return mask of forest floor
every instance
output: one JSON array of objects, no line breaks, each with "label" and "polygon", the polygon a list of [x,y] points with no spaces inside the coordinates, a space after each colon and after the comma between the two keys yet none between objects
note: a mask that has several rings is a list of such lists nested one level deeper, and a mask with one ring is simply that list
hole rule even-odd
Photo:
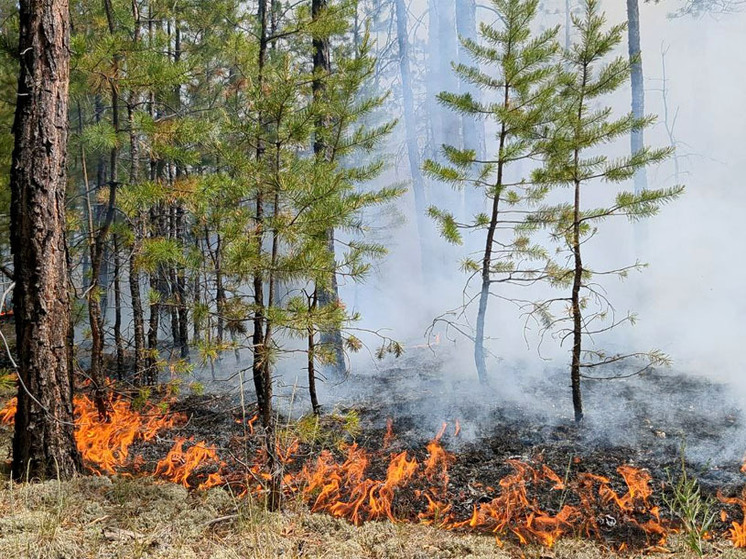
[{"label": "forest floor", "polygon": [[[301,507],[281,513],[268,513],[233,498],[220,488],[190,493],[179,485],[156,483],[146,478],[137,479],[97,477],[82,477],[73,481],[14,485],[4,481],[0,494],[0,557],[44,559],[112,558],[205,559],[242,558],[417,559],[488,559],[588,559],[622,557],[589,540],[562,539],[552,548],[507,544],[501,550],[492,537],[453,533],[421,525],[372,522],[358,526],[321,514],[310,514]],[[746,552],[724,547],[706,556],[733,559],[746,557]],[[682,550],[673,553],[644,555],[651,558],[674,557],[689,558],[695,556],[673,541]],[[624,554],[628,558],[642,555]]]},{"label": "forest floor", "polygon": [[[743,416],[736,397],[726,387],[701,379],[655,371],[621,382],[585,384],[587,420],[576,427],[568,403],[556,397],[556,387],[567,383],[560,371],[535,378],[521,376],[501,384],[498,391],[475,386],[471,378],[455,380],[444,374],[440,356],[425,351],[380,367],[376,372],[353,376],[334,390],[341,395],[332,400],[327,389],[328,415],[310,430],[307,418],[283,418],[281,432],[302,441],[288,469],[297,472],[303,464],[314,461],[323,447],[341,456],[341,443],[355,442],[370,453],[369,477],[384,479],[389,456],[404,450],[424,464],[426,443],[447,423],[441,443],[452,455],[447,493],[455,519],[467,521],[473,509],[493,500],[520,463],[537,471],[546,466],[563,478],[569,490],[558,492],[552,484],[530,483],[531,497],[555,515],[564,504],[579,506],[584,494],[573,480],[587,472],[610,479],[608,486],[621,496],[626,488],[618,467],[630,465],[650,474],[650,504],[625,514],[604,502],[601,528],[594,538],[562,537],[553,547],[522,545],[508,533],[500,547],[493,536],[427,526],[417,523],[418,485],[398,491],[396,514],[409,522],[374,521],[357,526],[325,514],[312,513],[299,495],[288,500],[282,513],[268,513],[251,498],[236,498],[237,484],[197,491],[146,476],[179,438],[192,438],[216,447],[228,470],[240,470],[242,453],[260,448],[258,440],[247,440],[242,416],[248,411],[230,391],[184,396],[172,404],[172,410],[186,414],[189,420],[147,443],[135,442],[130,454],[141,457],[136,465],[115,476],[84,476],[69,482],[12,483],[5,472],[0,480],[0,557],[66,558],[111,557],[185,558],[192,557],[466,558],[589,559],[599,557],[696,557],[679,534],[671,529],[662,553],[639,527],[658,506],[665,524],[675,518],[663,497],[671,494],[671,481],[683,470],[700,481],[704,497],[717,515],[705,557],[746,558],[746,551],[735,549],[727,536],[731,521],[742,522],[743,511],[737,505],[720,503],[716,496],[738,497],[746,481],[739,468],[746,441]],[[9,456],[12,427],[0,424],[0,457]],[[385,443],[387,419],[391,418],[393,436]],[[306,405],[298,394],[291,404],[298,410]]]}]

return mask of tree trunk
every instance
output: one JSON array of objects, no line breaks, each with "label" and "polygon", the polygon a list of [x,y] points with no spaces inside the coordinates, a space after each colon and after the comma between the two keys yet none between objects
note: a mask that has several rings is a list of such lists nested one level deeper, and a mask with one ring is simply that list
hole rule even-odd
[{"label": "tree trunk", "polygon": [[12,471],[15,478],[70,478],[83,467],[74,436],[71,375],[68,369],[68,329],[70,317],[65,232],[66,153],[67,147],[69,69],[69,16],[67,0],[20,0],[19,50],[21,59],[14,127],[15,141],[11,172],[11,247],[13,252],[15,281],[14,301],[19,377],[18,408],[15,418]]},{"label": "tree trunk", "polygon": [[[176,287],[178,318],[178,334],[180,353],[182,359],[189,359],[189,323],[187,301],[187,291],[186,287],[187,281],[185,269],[183,265],[178,265],[176,272]],[[182,247],[183,252],[186,248],[186,231],[184,221],[184,208],[180,203],[176,209],[176,234]]]},{"label": "tree trunk", "polygon": [[[265,449],[267,453],[267,468],[270,474],[267,504],[269,510],[277,510],[281,503],[281,494],[282,472],[276,457],[275,446],[275,429],[272,402],[272,382],[269,352],[272,339],[272,326],[266,315],[266,308],[272,304],[273,288],[271,281],[268,290],[270,302],[265,305],[264,294],[265,289],[263,272],[258,269],[253,278],[255,308],[253,320],[254,328],[252,339],[253,353],[252,373],[257,395],[258,405],[265,433]],[[268,0],[259,0],[257,16],[260,30],[258,58],[258,72],[257,85],[260,92],[264,83],[264,73],[269,42],[268,29]],[[255,228],[253,234],[258,245],[258,253],[262,255],[265,230],[264,184],[258,183],[255,204]],[[255,154],[257,161],[262,161],[266,156],[265,142],[260,131]],[[259,114],[259,121],[263,122],[264,114]]]},{"label": "tree trunk", "polygon": [[[583,268],[581,254],[580,231],[581,224],[580,207],[580,193],[581,183],[576,178],[575,183],[574,213],[572,247],[574,259],[574,270],[571,303],[571,308],[573,323],[573,341],[571,371],[571,384],[575,421],[580,422],[583,418],[583,412],[580,379],[580,375],[582,348],[582,314],[580,302],[580,291],[582,284],[582,276]],[[577,167],[578,156],[577,151],[575,157]]]},{"label": "tree trunk", "polygon": [[[160,318],[161,303],[159,301],[162,296],[162,283],[160,280],[161,272],[160,268],[149,274],[149,283],[151,294],[153,294],[158,298],[151,301],[149,307],[149,318],[147,340],[148,347],[147,356],[145,362],[145,384],[153,386],[157,383],[158,377],[158,333]],[[151,226],[154,230],[152,234],[157,235],[159,231],[158,208],[153,208],[150,213]],[[154,174],[153,169],[150,175]]]},{"label": "tree trunk", "polygon": [[395,0],[396,21],[403,103],[407,153],[415,203],[416,220],[420,247],[422,272],[424,281],[428,276],[426,261],[428,254],[426,237],[427,233],[425,188],[424,179],[421,172],[420,147],[419,149],[414,105],[413,88],[409,56],[407,10],[404,0]]},{"label": "tree trunk", "polygon": [[[311,319],[309,323],[307,338],[308,349],[307,356],[308,379],[309,385],[309,392],[312,408],[314,415],[320,415],[320,407],[317,394],[316,387],[315,360],[315,330]],[[317,307],[318,295],[316,288],[309,302],[309,313],[311,318]]]},{"label": "tree trunk", "polygon": [[[104,381],[103,360],[104,344],[103,315],[100,300],[101,292],[98,285],[106,246],[106,241],[115,213],[117,184],[118,180],[118,164],[119,150],[116,143],[110,152],[109,187],[109,195],[103,222],[95,234],[90,247],[91,259],[92,285],[88,292],[89,322],[92,344],[90,374],[95,390],[95,399],[99,414],[103,418],[108,417],[108,411],[105,403],[104,392]],[[113,55],[113,77],[109,83],[111,94],[112,126],[116,134],[119,132],[119,87],[117,82],[119,69],[119,55]],[[115,33],[113,11],[109,0],[104,0],[104,5],[111,36]],[[103,289],[108,288],[104,284]]]},{"label": "tree trunk", "polygon": [[[326,88],[326,80],[331,73],[330,42],[328,37],[314,37],[313,42],[313,59],[314,77],[312,89],[315,100],[323,102]],[[326,231],[326,244],[332,266],[329,276],[329,285],[318,288],[318,301],[322,307],[339,304],[339,293],[336,273],[335,250],[335,230],[329,227]],[[321,331],[320,343],[332,349],[333,361],[329,368],[334,376],[340,379],[344,377],[346,369],[345,365],[342,336],[339,328]],[[325,115],[320,115],[316,123],[316,132],[314,144],[314,152],[316,157],[329,162],[332,157],[330,151],[323,139],[323,131],[331,126],[331,120]],[[327,0],[312,0],[312,17],[315,22],[327,7]]]},{"label": "tree trunk", "polygon": [[[142,212],[138,211],[133,220],[133,244],[129,258],[128,281],[131,301],[133,320],[134,354],[134,374],[135,384],[143,383],[142,375],[144,363],[145,341],[144,317],[140,285],[140,276],[136,260],[142,243],[143,233],[143,217]],[[130,184],[136,184],[139,179],[139,146],[135,126],[134,108],[137,102],[137,97],[132,93],[128,105],[128,121],[130,129],[130,147],[131,161],[129,177]],[[139,40],[139,13],[135,2],[132,7],[135,11],[135,37]]]},{"label": "tree trunk", "polygon": [[[482,159],[486,149],[485,144],[485,133],[483,121],[473,115],[461,114],[463,145],[464,149],[474,150],[477,159]],[[457,0],[456,5],[456,24],[459,37],[473,40],[477,39],[476,6],[475,0]],[[464,220],[469,220],[476,213],[481,211],[482,197],[476,189],[465,189],[464,196],[466,215]],[[459,79],[459,93],[469,93],[475,101],[479,102],[481,98],[481,92],[479,88],[462,79]],[[468,50],[459,44],[458,55],[458,62],[467,66],[473,64]]]},{"label": "tree trunk", "polygon": [[124,347],[121,328],[122,328],[122,316],[121,285],[120,281],[121,271],[121,257],[118,237],[116,234],[113,239],[114,261],[114,286],[115,308],[115,314],[114,333],[116,353],[116,373],[119,380],[123,380],[124,370]]},{"label": "tree trunk", "polygon": [[[458,91],[458,81],[452,69],[452,63],[458,59],[458,38],[456,24],[455,4],[454,0],[437,0],[438,18],[438,40],[440,44],[440,55],[435,62],[439,67],[439,85],[442,91]],[[458,147],[462,146],[461,131],[461,115],[453,111],[447,109],[441,105],[440,110],[443,137],[436,147],[439,151],[442,143],[450,144]]]},{"label": "tree trunk", "polygon": [[[631,82],[632,100],[631,104],[632,112],[635,118],[644,118],[644,82],[640,42],[640,29],[639,6],[638,0],[627,0],[628,32],[628,48],[631,67]],[[631,153],[634,155],[643,149],[644,145],[643,128],[631,131]],[[634,178],[635,192],[638,193],[647,188],[647,178],[645,166],[641,166],[636,172]]]},{"label": "tree trunk", "polygon": [[[487,234],[481,270],[481,286],[475,334],[475,363],[480,383],[485,384],[487,380],[487,373],[484,346],[486,314],[491,284],[491,274],[493,247],[498,224],[500,196],[502,192],[505,163],[504,150],[507,137],[507,129],[505,123],[500,126],[497,171],[495,191],[493,196],[491,214]],[[506,84],[503,91],[503,108],[509,107],[510,97],[510,87]]]},{"label": "tree trunk", "polygon": [[[438,151],[443,141],[442,119],[440,115],[443,108],[437,101],[437,96],[443,89],[440,74],[440,66],[438,62],[443,54],[443,47],[439,39],[439,19],[438,0],[428,0],[428,29],[427,52],[426,89],[426,96],[427,132],[428,140],[425,153],[430,158],[435,159],[439,156]],[[406,15],[406,6],[403,1],[401,7],[397,4],[396,9],[398,15],[401,8]],[[404,31],[407,32],[407,25],[404,25]]]}]

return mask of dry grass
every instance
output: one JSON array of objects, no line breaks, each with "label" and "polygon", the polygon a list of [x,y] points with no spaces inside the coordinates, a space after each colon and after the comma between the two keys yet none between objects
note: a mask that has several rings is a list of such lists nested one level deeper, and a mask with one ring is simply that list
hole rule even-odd
[{"label": "dry grass", "polygon": [[[618,556],[605,552],[594,543],[576,540],[561,540],[554,549],[506,547],[500,550],[492,537],[451,533],[423,526],[395,524],[383,522],[356,527],[324,515],[309,514],[300,505],[287,513],[268,513],[243,501],[237,501],[226,491],[217,488],[205,493],[189,493],[180,486],[155,483],[149,479],[82,477],[70,482],[53,481],[20,485],[5,481],[0,489],[0,557],[52,559],[57,558],[206,558],[377,558],[524,558],[587,559]],[[709,556],[727,559],[746,558],[746,554],[725,544]],[[659,557],[694,557],[684,551]]]}]

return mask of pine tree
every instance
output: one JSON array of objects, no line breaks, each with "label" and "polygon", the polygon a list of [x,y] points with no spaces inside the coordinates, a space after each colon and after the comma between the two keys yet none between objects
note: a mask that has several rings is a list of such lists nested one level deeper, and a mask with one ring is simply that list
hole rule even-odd
[{"label": "pine tree", "polygon": [[[628,82],[631,70],[630,58],[620,57],[605,61],[623,39],[625,23],[605,28],[605,16],[600,12],[598,0],[585,0],[582,16],[572,16],[578,40],[564,55],[564,84],[556,101],[559,112],[543,146],[545,166],[533,174],[533,181],[552,187],[568,187],[572,195],[570,202],[543,208],[529,220],[550,227],[553,237],[562,242],[570,263],[568,268],[557,267],[554,271],[555,283],[569,285],[571,296],[538,304],[535,311],[543,315],[546,325],[561,327],[568,321],[572,324],[561,331],[561,339],[572,337],[571,382],[575,421],[582,421],[581,370],[614,363],[631,356],[645,356],[652,362],[665,361],[665,356],[657,353],[606,356],[603,352],[583,349],[584,338],[613,328],[635,318],[631,315],[616,321],[612,315],[610,324],[598,324],[609,317],[610,303],[592,281],[594,275],[626,275],[629,270],[639,268],[639,264],[608,271],[593,269],[583,258],[582,250],[584,242],[594,235],[600,223],[614,216],[624,216],[636,220],[654,215],[662,205],[677,197],[684,189],[680,186],[636,192],[619,191],[612,206],[600,208],[586,208],[583,194],[597,183],[615,185],[631,179],[640,168],[661,162],[671,155],[672,148],[654,149],[644,147],[629,156],[614,158],[606,155],[609,144],[651,124],[654,117],[636,118],[632,113],[615,118],[610,107],[598,107],[604,98]],[[570,304],[569,316],[554,317],[549,310],[553,305]],[[602,307],[594,311],[588,307],[599,301]]]},{"label": "pine tree", "polygon": [[66,0],[22,1],[20,3],[20,32],[19,51],[21,59],[16,112],[14,124],[15,144],[11,174],[11,244],[14,260],[14,298],[19,386],[13,445],[13,475],[17,478],[70,478],[83,467],[75,442],[72,403],[72,374],[67,343],[70,309],[65,233],[65,203],[70,45],[68,4]]},{"label": "pine tree", "polygon": [[474,358],[480,382],[487,382],[487,369],[484,344],[487,309],[492,287],[500,283],[532,283],[541,280],[542,266],[525,267],[521,260],[544,260],[544,250],[531,244],[525,233],[519,232],[513,240],[499,238],[499,230],[518,219],[511,209],[522,203],[540,200],[545,191],[534,188],[523,179],[508,178],[508,173],[517,162],[529,159],[536,155],[541,130],[553,113],[556,68],[552,63],[558,48],[556,41],[558,27],[536,35],[532,34],[531,25],[537,13],[538,0],[493,0],[494,9],[500,16],[501,24],[481,25],[482,44],[466,39],[462,45],[482,67],[459,64],[454,68],[462,79],[495,95],[500,100],[494,103],[479,102],[469,93],[442,92],[439,99],[452,110],[470,116],[495,120],[498,129],[494,158],[485,160],[478,157],[475,149],[460,149],[454,146],[445,146],[444,154],[449,164],[443,165],[431,160],[426,162],[425,169],[431,176],[459,187],[467,186],[476,190],[490,207],[489,214],[478,213],[470,223],[459,223],[450,211],[431,206],[430,215],[439,222],[445,238],[454,243],[462,243],[461,230],[485,232],[484,244],[478,261],[468,257],[462,265],[471,278],[478,277],[480,283],[479,294],[468,301],[478,301],[474,342]]}]

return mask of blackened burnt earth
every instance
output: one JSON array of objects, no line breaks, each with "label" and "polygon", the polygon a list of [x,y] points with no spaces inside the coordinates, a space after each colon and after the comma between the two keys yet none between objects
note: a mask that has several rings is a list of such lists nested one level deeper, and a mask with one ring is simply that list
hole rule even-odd
[{"label": "blackened burnt earth", "polygon": [[[742,412],[737,401],[727,386],[666,371],[650,371],[627,380],[584,382],[586,420],[578,426],[573,419],[566,371],[553,371],[534,377],[506,367],[503,377],[484,387],[468,376],[455,380],[441,358],[426,351],[382,366],[373,373],[355,374],[338,386],[325,385],[324,409],[337,412],[355,411],[360,418],[360,432],[355,441],[370,451],[373,457],[366,475],[372,479],[384,480],[390,454],[405,451],[422,462],[427,456],[425,446],[447,422],[442,444],[456,458],[449,471],[450,481],[447,497],[457,520],[468,520],[475,506],[492,500],[499,492],[499,481],[515,471],[509,460],[518,460],[538,468],[545,464],[563,479],[572,480],[584,472],[606,477],[620,496],[628,490],[617,469],[624,464],[646,469],[652,475],[650,507],[659,505],[662,519],[674,520],[662,496],[670,494],[670,480],[679,477],[683,467],[699,480],[707,497],[739,495],[746,479],[739,471],[746,444]],[[234,393],[187,397],[171,409],[185,413],[190,419],[149,448],[140,448],[151,467],[167,453],[176,436],[216,445],[229,478],[238,486],[248,478],[240,473],[251,459],[262,454],[262,442],[258,436],[247,436],[243,409]],[[639,549],[653,543],[634,523],[625,522],[619,510],[601,509],[597,520],[600,537],[615,549],[622,544]],[[554,490],[549,482],[529,487],[530,496],[549,514],[557,514],[563,505],[578,506],[578,494]],[[428,489],[419,482],[397,492],[395,513],[415,521],[424,501],[415,491]],[[294,473],[319,454],[321,444],[301,444],[287,470]],[[714,532],[722,534],[742,514],[737,506],[716,504],[716,509],[727,511],[726,521],[719,520]],[[308,411],[302,390],[293,385],[293,415]],[[388,418],[392,420],[395,438],[384,449],[383,442]],[[247,392],[246,416],[253,416],[253,398]],[[328,429],[339,428],[340,437],[350,436],[332,421],[326,423]],[[455,437],[455,422],[459,423],[462,432]],[[331,449],[343,461],[343,451]]]},{"label": "blackened burnt earth", "polygon": [[[556,371],[537,377],[506,373],[504,378],[482,388],[475,379],[449,380],[435,360],[422,355],[406,360],[391,369],[349,381],[370,388],[364,406],[359,407],[368,443],[374,448],[383,435],[387,416],[391,418],[398,437],[395,448],[421,449],[445,421],[449,424],[442,443],[458,457],[450,469],[451,487],[460,489],[462,499],[454,509],[460,517],[468,517],[472,507],[495,496],[483,488],[498,487],[499,481],[514,470],[506,461],[514,459],[534,464],[546,464],[563,479],[573,479],[579,473],[587,472],[607,477],[621,496],[627,488],[616,468],[627,464],[648,470],[653,479],[651,505],[660,505],[663,518],[674,518],[662,497],[671,493],[671,482],[680,478],[682,469],[699,480],[705,497],[716,499],[718,492],[726,496],[740,495],[746,478],[740,471],[746,443],[743,413],[729,386],[665,370],[652,370],[625,380],[584,381],[586,420],[579,425],[574,423],[566,371]],[[561,504],[577,504],[571,501],[558,501],[558,493],[545,484],[536,488],[538,499],[549,513],[557,513]],[[740,520],[742,513],[738,507],[715,502],[716,509],[728,513],[714,531],[726,532],[732,520]],[[620,526],[609,530],[610,543],[634,542],[635,534],[624,533]],[[463,433],[454,438],[453,427],[458,419]],[[616,370],[621,377],[629,371]]]}]

